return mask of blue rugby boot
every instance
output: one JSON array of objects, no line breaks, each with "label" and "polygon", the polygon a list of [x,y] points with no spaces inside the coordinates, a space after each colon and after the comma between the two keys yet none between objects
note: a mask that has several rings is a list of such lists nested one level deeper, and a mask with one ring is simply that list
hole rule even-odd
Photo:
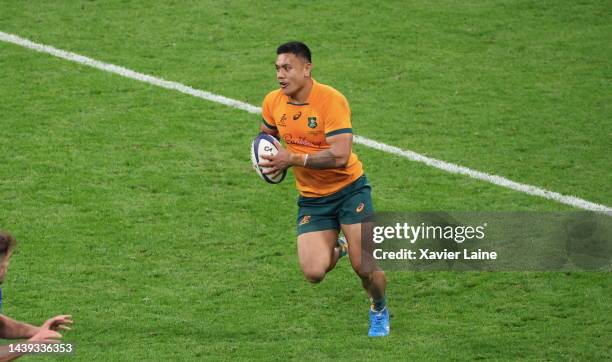
[{"label": "blue rugby boot", "polygon": [[368,334],[369,337],[379,337],[388,336],[390,332],[390,324],[388,308],[386,307],[380,311],[376,311],[370,308],[369,315],[370,326]]}]

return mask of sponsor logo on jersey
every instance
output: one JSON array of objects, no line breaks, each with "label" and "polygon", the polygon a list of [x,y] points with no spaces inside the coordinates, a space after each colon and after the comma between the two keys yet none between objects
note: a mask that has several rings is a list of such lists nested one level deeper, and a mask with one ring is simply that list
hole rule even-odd
[{"label": "sponsor logo on jersey", "polygon": [[299,112],[298,113],[293,115],[293,120],[298,120],[301,116],[302,112],[301,111]]},{"label": "sponsor logo on jersey", "polygon": [[307,139],[304,137],[294,137],[292,134],[288,133],[283,135],[283,139],[287,144],[291,144],[307,146],[319,148],[321,148],[322,144],[322,142],[316,141],[317,142],[312,142]]}]

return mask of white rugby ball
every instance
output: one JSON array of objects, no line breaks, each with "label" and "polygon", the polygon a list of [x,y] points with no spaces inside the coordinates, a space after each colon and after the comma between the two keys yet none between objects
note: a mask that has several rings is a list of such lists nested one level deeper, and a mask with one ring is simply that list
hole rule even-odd
[{"label": "white rugby ball", "polygon": [[256,136],[251,145],[251,158],[254,168],[260,177],[268,183],[277,184],[283,181],[287,173],[286,169],[282,172],[275,175],[267,175],[262,172],[267,172],[267,168],[259,166],[260,158],[261,155],[275,155],[279,151],[274,143],[275,139],[273,136],[262,132]]}]

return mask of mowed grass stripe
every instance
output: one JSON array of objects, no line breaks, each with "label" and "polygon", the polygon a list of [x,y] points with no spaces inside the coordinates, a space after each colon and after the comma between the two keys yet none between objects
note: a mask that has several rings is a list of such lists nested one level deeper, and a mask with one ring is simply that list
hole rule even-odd
[{"label": "mowed grass stripe", "polygon": [[[542,197],[578,208],[588,210],[607,213],[612,213],[612,208],[605,205],[595,203],[573,196],[564,195],[530,185],[519,183],[497,175],[493,175],[470,169],[466,167],[425,156],[410,150],[405,150],[357,135],[354,142],[385,152],[407,158],[413,161],[420,162],[445,171],[464,175],[531,195]],[[116,65],[102,62],[77,54],[58,49],[45,45],[36,43],[18,36],[0,31],[0,40],[81,64],[143,82],[168,89],[175,90],[179,92],[253,113],[259,113],[261,108],[240,101],[190,87],[177,82],[169,81],[153,76],[141,73]]]}]

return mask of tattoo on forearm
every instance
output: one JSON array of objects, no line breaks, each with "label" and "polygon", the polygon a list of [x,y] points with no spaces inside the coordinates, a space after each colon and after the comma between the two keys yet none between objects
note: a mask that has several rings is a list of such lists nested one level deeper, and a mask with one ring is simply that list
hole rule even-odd
[{"label": "tattoo on forearm", "polygon": [[327,169],[336,167],[336,162],[339,157],[335,156],[330,150],[326,150],[315,154],[310,154],[308,158],[305,166],[308,168],[317,169]]}]

